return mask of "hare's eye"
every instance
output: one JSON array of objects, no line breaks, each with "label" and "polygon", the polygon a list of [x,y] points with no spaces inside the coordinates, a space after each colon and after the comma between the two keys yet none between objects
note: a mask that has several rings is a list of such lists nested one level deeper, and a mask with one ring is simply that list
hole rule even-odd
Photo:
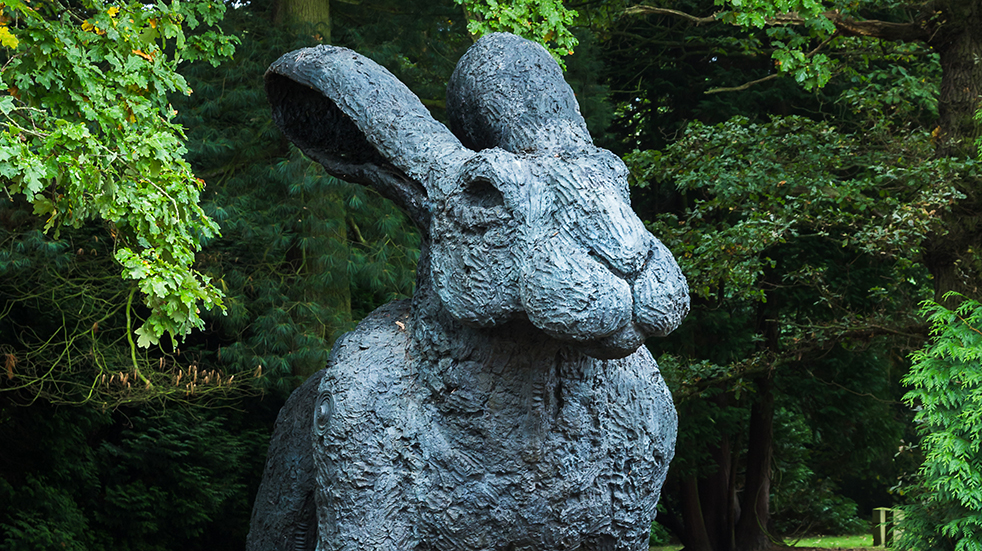
[{"label": "hare's eye", "polygon": [[504,199],[502,194],[488,179],[478,178],[465,184],[463,197],[468,206],[480,209],[490,209],[504,205]]},{"label": "hare's eye", "polygon": [[500,190],[496,188],[490,180],[483,178],[477,178],[464,183],[460,194],[453,204],[450,216],[456,220],[462,230],[466,232],[482,234],[492,227],[499,227],[511,219],[504,197]]}]

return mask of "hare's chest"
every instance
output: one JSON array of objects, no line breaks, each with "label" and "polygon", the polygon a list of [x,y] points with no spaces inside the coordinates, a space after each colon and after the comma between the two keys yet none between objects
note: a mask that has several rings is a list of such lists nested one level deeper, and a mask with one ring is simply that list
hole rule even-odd
[{"label": "hare's chest", "polygon": [[[456,405],[475,404],[452,409],[446,403],[429,405],[434,419],[435,437],[423,449],[429,456],[428,467],[419,475],[416,495],[422,496],[421,511],[436,538],[434,549],[494,549],[515,548],[575,549],[582,542],[609,536],[621,540],[644,539],[657,502],[657,491],[663,482],[674,439],[675,418],[671,400],[652,361],[632,368],[596,361],[589,365],[511,386],[501,384],[495,388],[454,398]],[[665,439],[666,428],[671,428],[671,442]]]},{"label": "hare's chest", "polygon": [[[604,548],[608,541],[633,542],[623,549],[642,549],[674,444],[676,419],[670,396],[653,362],[646,352],[620,360],[600,361],[581,358],[546,371],[503,378],[476,365],[459,365],[456,375],[428,381],[394,365],[397,354],[330,370],[321,385],[322,396],[330,396],[330,418],[315,446],[323,533],[366,530],[364,535],[398,542],[398,549],[471,550]],[[361,516],[367,511],[387,520],[377,526]],[[334,527],[331,519],[361,519]]]}]

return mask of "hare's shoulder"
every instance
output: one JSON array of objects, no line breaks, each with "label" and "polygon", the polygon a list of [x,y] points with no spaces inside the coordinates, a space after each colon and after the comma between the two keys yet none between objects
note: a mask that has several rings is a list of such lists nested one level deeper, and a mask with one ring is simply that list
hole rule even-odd
[{"label": "hare's shoulder", "polygon": [[334,345],[328,365],[328,373],[343,377],[355,377],[359,380],[388,374],[397,373],[406,362],[406,349],[409,338],[407,327],[410,309],[410,300],[401,300],[388,303],[378,308],[363,319],[354,330],[341,336]]},{"label": "hare's shoulder", "polygon": [[[334,397],[336,423],[331,423],[341,432],[363,429],[366,424],[390,425],[392,420],[386,418],[395,414],[408,393],[408,387],[413,384],[407,353],[409,337],[406,325],[410,307],[409,301],[395,301],[379,308],[366,317],[354,330],[340,338],[335,345],[319,390]],[[341,437],[349,435],[336,434]]]}]

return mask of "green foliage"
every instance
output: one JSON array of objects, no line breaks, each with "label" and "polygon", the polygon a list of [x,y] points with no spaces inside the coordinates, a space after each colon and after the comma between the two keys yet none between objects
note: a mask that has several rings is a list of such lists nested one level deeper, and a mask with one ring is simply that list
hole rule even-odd
[{"label": "green foliage", "polygon": [[[620,130],[635,180],[635,205],[679,260],[693,294],[693,312],[676,334],[652,346],[670,354],[659,357],[680,411],[680,436],[665,503],[679,505],[672,494],[680,478],[696,475],[701,497],[721,486],[716,469],[739,469],[746,443],[748,409],[758,388],[753,379],[773,374],[776,414],[771,502],[775,525],[783,532],[812,529],[847,530],[856,523],[855,513],[899,498],[886,492],[911,465],[910,444],[904,425],[911,414],[897,403],[902,392],[896,380],[907,368],[899,353],[920,347],[924,330],[914,306],[931,293],[922,248],[932,239],[945,241],[946,219],[970,195],[963,183],[977,181],[978,164],[936,158],[934,128],[941,71],[937,56],[924,45],[831,36],[825,11],[838,8],[846,18],[879,3],[878,18],[892,19],[884,3],[785,2],[748,0],[727,3],[719,16],[748,30],[735,33],[731,25],[690,25],[670,15],[655,14],[616,26],[608,41]],[[683,0],[670,7],[696,14],[708,14],[711,2]],[[725,94],[700,94],[715,87],[736,90]],[[772,79],[776,74],[791,72],[797,79]],[[767,78],[768,85],[740,86]]]},{"label": "green foliage", "polygon": [[183,129],[173,121],[175,113],[167,97],[173,93],[192,93],[177,69],[182,60],[206,60],[214,64],[232,53],[235,40],[214,29],[224,12],[224,3],[200,0],[166,3],[83,1],[64,5],[59,1],[43,2],[34,7],[20,0],[0,1],[3,44],[0,105],[0,180],[6,193],[23,195],[33,206],[35,214],[46,218],[44,229],[58,231],[64,225],[76,227],[96,217],[111,222],[110,232],[116,243],[114,254],[126,277],[137,280],[150,314],[137,332],[140,346],[156,344],[165,333],[178,338],[203,325],[197,305],[221,306],[222,293],[192,266],[200,238],[216,235],[218,226],[204,215],[197,203],[204,181],[195,178],[184,158]]},{"label": "green foliage", "polygon": [[[866,72],[854,70],[855,64],[868,62],[870,57],[883,59],[887,50],[921,51],[927,47],[922,44],[883,41],[863,36],[851,36],[855,33],[837,31],[836,21],[853,19],[862,21],[872,14],[877,18],[889,20],[894,17],[905,20],[910,19],[912,3],[896,0],[713,0],[712,5],[721,9],[713,14],[712,18],[744,29],[747,34],[741,37],[733,36],[718,43],[722,47],[719,53],[754,57],[767,56],[771,58],[772,65],[765,78],[769,80],[779,75],[790,75],[796,84],[806,91],[818,91],[834,79],[864,77]],[[745,74],[742,84],[758,81]],[[695,13],[705,12],[708,8],[700,3]],[[866,52],[882,48],[881,52],[872,55]],[[720,89],[733,91],[733,87]]]},{"label": "green foliage", "polygon": [[[959,197],[950,184],[958,175],[949,161],[934,161],[926,133],[896,144],[881,133],[854,137],[827,123],[791,115],[757,123],[741,116],[713,126],[691,121],[684,135],[664,151],[637,152],[627,158],[641,193],[679,193],[678,209],[652,215],[652,230],[674,251],[689,281],[694,307],[683,327],[656,347],[668,353],[658,359],[675,397],[680,416],[680,433],[671,477],[708,479],[721,468],[736,469],[745,448],[750,415],[762,378],[772,378],[775,397],[774,477],[771,488],[774,522],[782,531],[803,532],[813,529],[849,531],[857,528],[855,495],[843,496],[855,471],[873,468],[894,474],[902,465],[889,460],[903,434],[904,414],[893,407],[900,390],[888,382],[904,367],[895,363],[893,347],[910,346],[905,339],[875,340],[876,335],[902,334],[920,322],[910,314],[912,305],[925,297],[926,272],[917,264],[916,244],[939,227],[937,215]],[[893,481],[884,479],[873,485],[880,496]],[[972,172],[972,165],[959,164],[957,169]]]},{"label": "green foliage", "polygon": [[[0,380],[0,394],[21,404],[39,400],[62,404],[92,403],[109,408],[140,402],[185,399],[207,395],[223,399],[250,393],[251,373],[221,373],[197,364],[198,359],[156,347],[146,350],[138,348],[132,336],[133,323],[148,312],[134,300],[137,286],[118,277],[113,255],[114,243],[106,236],[104,227],[91,221],[78,228],[65,228],[57,239],[42,232],[43,221],[31,214],[32,207],[23,197],[0,203],[0,336],[0,364],[5,372]],[[199,371],[201,379],[194,381],[193,371]]]},{"label": "green foliage", "polygon": [[[834,60],[814,47],[816,43],[823,44],[830,40],[835,30],[835,25],[823,14],[831,8],[824,2],[813,0],[714,0],[715,4],[729,8],[716,16],[723,21],[749,28],[765,28],[773,50],[772,57],[779,72],[790,75],[807,90],[823,87],[830,79],[835,68]],[[794,28],[786,25],[794,23]]]},{"label": "green foliage", "polygon": [[[606,35],[605,45],[609,70],[618,110],[617,128],[626,143],[622,155],[634,149],[662,149],[680,135],[690,120],[697,119],[707,124],[719,123],[738,115],[747,117],[755,122],[766,119],[769,114],[800,115],[818,119],[841,112],[836,96],[844,83],[842,78],[834,79],[833,86],[807,92],[791,78],[779,78],[771,56],[774,51],[764,30],[740,27],[721,23],[693,25],[681,18],[669,15],[652,15],[644,17],[621,17]],[[705,15],[715,10],[712,0],[681,0],[670,4],[673,10]],[[746,85],[767,78],[767,84]],[[731,90],[725,93],[707,93],[715,90]],[[871,51],[880,45],[869,43]],[[799,25],[790,30],[800,32]],[[840,56],[841,61],[854,59]]]},{"label": "green foliage", "polygon": [[653,547],[666,545],[670,542],[671,536],[670,532],[662,525],[656,522],[652,522],[649,537],[649,545]]},{"label": "green foliage", "polygon": [[914,492],[915,502],[905,509],[902,538],[899,543],[901,549],[974,551],[982,548],[982,438],[982,376],[978,368],[982,355],[982,302],[965,299],[954,311],[932,302],[925,302],[924,313],[931,322],[933,338],[928,346],[912,355],[914,363],[904,381],[911,389],[905,399],[919,410],[915,418],[923,435],[921,443],[925,458],[920,473],[921,489]]},{"label": "green foliage", "polygon": [[875,44],[858,38],[842,39],[840,45],[844,55],[840,68],[842,72],[840,80],[849,82],[849,86],[841,92],[837,102],[848,107],[852,115],[856,117],[864,132],[880,135],[901,137],[911,124],[924,128],[932,128],[938,116],[938,84],[941,79],[941,69],[938,55],[922,43],[882,42]]},{"label": "green foliage", "polygon": [[[872,417],[885,414],[874,402],[851,408],[870,423],[857,422],[852,418],[844,422],[845,415],[836,415],[828,410],[843,399],[841,394],[825,401],[821,420],[809,419],[798,404],[789,403],[787,407],[779,407],[775,413],[774,456],[775,478],[772,482],[772,496],[771,507],[776,530],[786,537],[795,537],[805,534],[846,534],[862,532],[867,527],[865,522],[857,517],[857,503],[841,494],[843,485],[838,475],[853,468],[861,468],[870,463],[869,458],[864,461],[840,450],[826,450],[823,454],[838,455],[839,464],[830,469],[821,462],[822,448],[837,447],[842,440],[837,438],[827,443],[823,429],[839,420],[845,430],[856,431],[856,425],[868,424],[870,433],[882,428]],[[876,446],[866,446],[866,450],[889,448],[894,443],[890,436],[896,436],[899,422],[876,435],[887,441]],[[819,468],[826,476],[815,473]],[[832,415],[836,417],[835,421],[827,418]],[[859,441],[858,437],[848,441]]]},{"label": "green foliage", "polygon": [[[911,135],[891,152],[869,147],[868,138],[839,133],[833,126],[800,117],[774,118],[762,125],[739,117],[713,127],[692,121],[683,137],[665,151],[636,152],[626,158],[640,188],[672,181],[690,203],[684,214],[666,213],[657,217],[652,230],[674,251],[695,295],[705,298],[741,297],[762,300],[766,289],[760,283],[765,271],[774,267],[777,260],[770,252],[793,239],[809,236],[830,240],[872,255],[896,255],[901,270],[912,269],[917,250],[910,247],[933,231],[940,231],[939,214],[961,197],[952,184],[961,170],[971,172],[977,169],[972,165],[957,165],[946,159],[932,159],[927,134]],[[817,284],[824,277],[821,270],[807,265],[783,276],[786,282]],[[904,286],[907,276],[877,286],[888,292],[891,284]]]},{"label": "green foliage", "polygon": [[[0,410],[0,434],[8,446],[0,465],[0,541],[1,550],[74,549],[87,551],[242,548],[254,486],[261,473],[268,429],[246,423],[240,412],[170,410],[156,414],[137,410],[121,410],[112,415],[91,409],[38,406]],[[263,418],[256,409],[251,411],[257,420]]]},{"label": "green foliage", "polygon": [[[204,363],[234,374],[262,369],[261,385],[287,393],[306,377],[325,366],[335,339],[382,303],[412,295],[420,236],[398,209],[371,190],[329,177],[320,166],[289,146],[271,120],[261,81],[263,72],[281,53],[318,43],[318,36],[305,27],[271,29],[254,7],[238,7],[228,12],[225,27],[243,38],[235,59],[216,69],[198,62],[186,71],[198,93],[175,101],[181,121],[189,128],[189,160],[197,173],[208,175],[211,182],[201,206],[221,226],[222,236],[207,241],[200,257],[202,270],[213,276],[227,296],[228,313],[224,316],[206,313],[207,331],[188,339],[187,350],[199,355]],[[429,88],[434,65],[411,63],[398,40],[418,40],[416,35],[400,37],[389,21],[364,23],[356,18],[332,34],[338,40],[364,41],[362,50],[379,56],[409,82]],[[419,55],[443,57],[442,46],[423,43],[427,50]],[[334,17],[347,17],[351,14],[339,7]],[[432,25],[433,17],[416,23]],[[445,80],[453,64],[446,64]]]},{"label": "green foliage", "polygon": [[566,8],[561,0],[514,0],[508,1],[488,0],[453,0],[464,7],[468,15],[468,31],[477,37],[494,32],[508,32],[543,44],[565,69],[562,57],[571,54],[578,41],[570,29],[578,13],[574,10]]}]

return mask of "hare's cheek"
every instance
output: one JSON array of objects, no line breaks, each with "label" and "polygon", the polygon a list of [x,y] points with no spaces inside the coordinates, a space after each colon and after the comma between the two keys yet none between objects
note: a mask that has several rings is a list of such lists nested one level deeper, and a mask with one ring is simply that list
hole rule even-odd
[{"label": "hare's cheek", "polygon": [[431,274],[440,299],[453,317],[467,324],[488,327],[510,320],[521,308],[518,297],[515,266],[508,246],[476,235],[460,234],[453,239],[444,239],[439,243],[434,243],[431,265]]},{"label": "hare's cheek", "polygon": [[564,340],[591,341],[611,335],[632,321],[632,295],[630,285],[625,281],[613,275],[606,267],[579,248],[574,248],[570,241],[556,237],[539,240],[521,271],[520,286],[522,303],[531,322],[551,336]]},{"label": "hare's cheek", "polygon": [[654,336],[665,336],[678,326],[689,310],[689,297],[687,283],[678,265],[668,250],[659,241],[652,250],[652,255],[641,274],[634,283],[634,298],[635,322],[648,334]]}]

